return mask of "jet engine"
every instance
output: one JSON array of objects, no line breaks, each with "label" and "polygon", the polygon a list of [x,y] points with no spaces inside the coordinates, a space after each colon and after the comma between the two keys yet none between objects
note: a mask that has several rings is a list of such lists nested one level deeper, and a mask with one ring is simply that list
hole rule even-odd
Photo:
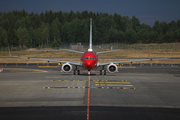
[{"label": "jet engine", "polygon": [[111,73],[117,72],[118,68],[117,65],[116,65],[112,63],[108,65],[107,68],[108,72]]},{"label": "jet engine", "polygon": [[65,63],[64,65],[63,63],[61,70],[64,72],[71,72],[72,70],[72,65],[68,64],[70,63]]}]

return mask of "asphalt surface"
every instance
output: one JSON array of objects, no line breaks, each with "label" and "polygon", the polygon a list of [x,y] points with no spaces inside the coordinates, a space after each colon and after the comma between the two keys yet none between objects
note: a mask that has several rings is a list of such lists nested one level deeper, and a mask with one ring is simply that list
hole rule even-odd
[{"label": "asphalt surface", "polygon": [[[119,72],[113,74],[107,73],[107,75],[100,75],[96,70],[89,76],[86,72],[81,72],[81,75],[72,75],[72,73],[62,73],[57,64],[49,64],[49,68],[40,66],[48,66],[44,64],[22,64],[4,64],[4,71],[0,73],[0,120],[13,119],[39,120],[41,119],[45,120],[54,119],[68,119],[87,120],[87,114],[88,96],[89,98],[89,120],[100,119],[106,120],[113,119],[130,120],[135,119],[161,120],[159,119],[167,120],[171,119],[176,120],[180,120],[180,65],[152,65],[135,64],[134,67],[128,68],[129,64],[122,66],[127,66],[127,68],[119,67]],[[90,80],[90,87],[87,86]]]}]

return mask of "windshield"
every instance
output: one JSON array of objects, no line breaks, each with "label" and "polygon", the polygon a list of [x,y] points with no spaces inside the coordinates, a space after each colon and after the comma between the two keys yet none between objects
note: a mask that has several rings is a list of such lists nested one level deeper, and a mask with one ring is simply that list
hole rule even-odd
[{"label": "windshield", "polygon": [[91,59],[95,60],[95,58],[93,57],[84,57],[84,61],[86,59]]}]

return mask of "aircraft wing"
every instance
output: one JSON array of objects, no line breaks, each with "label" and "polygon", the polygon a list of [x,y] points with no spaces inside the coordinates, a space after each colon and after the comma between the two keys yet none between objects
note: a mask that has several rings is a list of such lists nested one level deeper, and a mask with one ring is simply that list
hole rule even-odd
[{"label": "aircraft wing", "polygon": [[83,54],[84,52],[72,50],[66,49],[59,49],[61,50],[73,52],[79,53]]},{"label": "aircraft wing", "polygon": [[116,64],[117,63],[121,63],[134,62],[145,61],[158,60],[165,59],[169,59],[170,58],[172,53],[172,49],[171,48],[171,52],[169,57],[167,58],[155,58],[145,59],[137,60],[123,61],[109,62],[103,63],[99,63],[99,65],[108,65],[112,63]]},{"label": "aircraft wing", "polygon": [[49,61],[53,62],[64,63],[68,63],[74,65],[81,65],[81,63],[75,62],[64,61],[54,60],[45,59],[39,58],[23,57],[16,56],[12,56],[11,54],[9,49],[9,53],[11,57],[16,58],[28,59],[39,60],[44,61],[48,61],[49,63]]},{"label": "aircraft wing", "polygon": [[123,49],[119,49],[117,50],[105,51],[100,52],[96,52],[96,54],[99,54],[111,52],[118,51],[122,50]]}]

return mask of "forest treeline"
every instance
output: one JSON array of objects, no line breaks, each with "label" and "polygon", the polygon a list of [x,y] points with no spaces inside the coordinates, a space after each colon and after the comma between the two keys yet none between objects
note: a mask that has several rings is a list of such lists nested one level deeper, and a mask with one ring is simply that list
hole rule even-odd
[{"label": "forest treeline", "polygon": [[13,47],[17,47],[21,46],[26,47],[51,46],[51,47],[58,46],[65,43],[67,44],[74,43],[89,43],[89,28],[90,18],[94,19],[93,20],[93,43],[111,43],[113,42],[135,44],[133,43],[164,43],[177,42],[180,38],[180,20],[169,22],[171,23],[155,21],[153,27],[145,24],[140,24],[140,20],[136,16],[132,16],[132,19],[127,16],[122,16],[116,13],[113,15],[106,13],[95,13],[86,11],[80,12],[76,12],[70,11],[69,13],[60,11],[58,12],[46,11],[39,14],[35,13],[28,13],[24,10],[21,11],[14,11],[6,13],[0,12],[0,47],[7,47],[8,45]]}]

